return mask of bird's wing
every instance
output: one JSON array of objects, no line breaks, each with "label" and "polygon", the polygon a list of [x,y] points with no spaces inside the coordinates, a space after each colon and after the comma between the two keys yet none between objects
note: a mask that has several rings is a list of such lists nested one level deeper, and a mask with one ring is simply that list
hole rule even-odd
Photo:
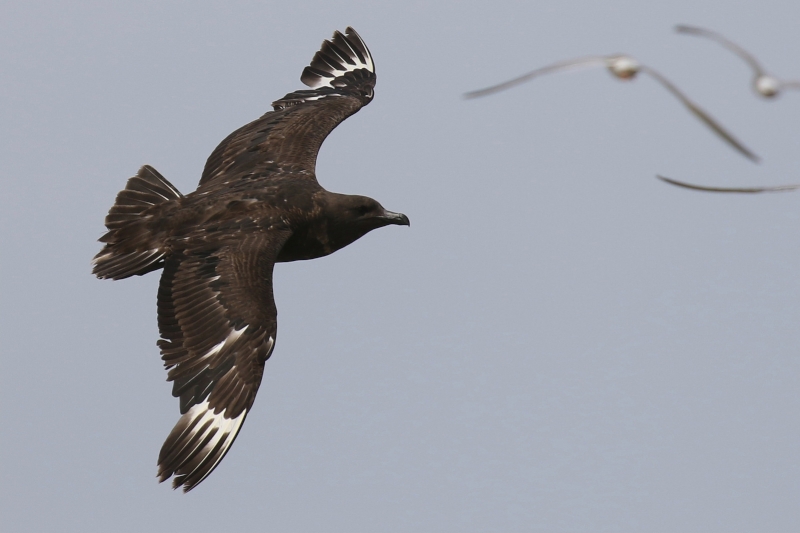
[{"label": "bird's wing", "polygon": [[502,91],[530,80],[541,75],[561,71],[588,66],[602,66],[607,63],[608,58],[604,56],[590,56],[581,58],[561,61],[536,69],[518,77],[505,82],[482,89],[469,92],[464,94],[464,97],[469,99],[484,96]]},{"label": "bird's wing", "polygon": [[761,65],[755,57],[738,45],[729,40],[717,32],[689,25],[677,25],[675,28],[676,32],[686,34],[700,36],[712,39],[721,45],[734,53],[750,65],[756,77],[762,76],[766,73]]},{"label": "bird's wing", "polygon": [[181,417],[163,444],[158,461],[158,475],[161,482],[174,475],[173,487],[189,491],[209,475],[222,459],[235,439],[253,402],[261,381],[265,362],[273,350],[277,328],[277,313],[273,298],[272,275],[275,258],[291,232],[287,230],[268,230],[239,236],[221,246],[210,247],[199,239],[196,244],[188,243],[185,250],[176,252],[166,260],[158,293],[158,320],[161,337],[159,344],[169,380],[173,382],[173,395],[180,398]]},{"label": "bird's wing", "polygon": [[720,187],[704,186],[692,184],[657,175],[657,177],[663,181],[673,185],[690,189],[711,192],[738,193],[751,193],[774,192],[785,192],[800,189],[800,184],[791,184],[767,187],[748,187],[738,188]]},{"label": "bird's wing", "polygon": [[371,101],[376,80],[374,64],[367,46],[354,29],[348,27],[344,35],[336,30],[331,40],[325,40],[300,78],[311,89],[292,92],[272,104],[274,110],[230,134],[209,156],[200,181],[199,190],[227,185],[243,179],[250,179],[267,176],[276,170],[287,170],[307,175],[311,179],[315,179],[315,162],[322,142],[337,125]]},{"label": "bird's wing", "polygon": [[641,70],[647,73],[661,84],[683,103],[688,110],[704,123],[726,142],[746,157],[755,162],[759,162],[759,157],[745,146],[723,127],[705,111],[692,101],[663,75],[651,68],[642,65]]}]

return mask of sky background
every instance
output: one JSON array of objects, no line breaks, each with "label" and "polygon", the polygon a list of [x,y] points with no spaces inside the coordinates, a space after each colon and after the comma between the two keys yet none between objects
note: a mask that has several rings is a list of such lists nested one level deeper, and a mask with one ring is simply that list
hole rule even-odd
[{"label": "sky background", "polygon": [[[5,2],[0,9],[0,146],[3,192],[0,196],[0,332],[2,336],[0,525],[4,531],[342,531],[787,531],[800,529],[800,328],[799,194],[718,195],[675,189],[656,180],[655,174],[716,185],[764,185],[800,181],[800,92],[765,102],[751,92],[747,65],[712,42],[672,33],[680,22],[715,29],[752,51],[775,75],[800,78],[800,4],[794,1],[730,0],[386,3],[326,2]],[[273,100],[302,87],[298,77],[324,38],[350,24],[360,32],[376,60],[376,99],[332,133],[319,154],[317,178],[330,191],[371,195],[388,209],[407,213],[413,225],[380,229],[326,259],[277,265],[274,281],[280,333],[255,404],[232,450],[214,473],[187,496],[155,481],[157,452],[179,415],[155,344],[158,273],[117,282],[94,279],[89,270],[114,196],[142,164],[151,164],[184,193],[194,190],[207,156],[228,133],[268,111]],[[599,69],[553,75],[485,99],[466,101],[460,95],[566,57],[627,52],[666,75],[764,159],[757,166],[723,144],[651,78],[622,82]]]}]

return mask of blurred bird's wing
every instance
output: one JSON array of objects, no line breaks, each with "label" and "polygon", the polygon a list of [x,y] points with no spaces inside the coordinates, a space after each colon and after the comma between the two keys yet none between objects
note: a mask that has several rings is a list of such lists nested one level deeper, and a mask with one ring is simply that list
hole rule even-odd
[{"label": "blurred bird's wing", "polygon": [[692,101],[672,83],[658,72],[651,68],[642,65],[641,70],[648,74],[660,83],[684,104],[687,109],[730,145],[746,157],[755,162],[759,162],[759,157],[746,147],[724,128],[705,111]]},{"label": "blurred bird's wing", "polygon": [[586,57],[561,61],[536,69],[518,77],[505,82],[482,89],[469,92],[464,94],[464,97],[468,99],[484,96],[505,90],[530,80],[541,75],[583,67],[592,66],[605,66],[609,58],[606,56],[589,56]]},{"label": "blurred bird's wing", "polygon": [[768,187],[746,187],[738,188],[702,186],[679,181],[659,175],[656,178],[673,185],[690,189],[711,192],[736,193],[751,193],[774,192],[785,192],[800,189],[800,184],[791,184]]},{"label": "blurred bird's wing", "polygon": [[756,77],[765,75],[764,69],[754,56],[735,43],[729,40],[717,32],[693,26],[685,25],[677,25],[675,28],[676,32],[690,35],[694,35],[709,38],[717,42],[721,45],[734,53],[750,65],[753,70]]}]

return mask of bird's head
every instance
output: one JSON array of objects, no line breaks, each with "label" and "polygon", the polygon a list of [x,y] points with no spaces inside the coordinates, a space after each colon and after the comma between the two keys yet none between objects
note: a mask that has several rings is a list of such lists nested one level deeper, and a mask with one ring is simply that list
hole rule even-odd
[{"label": "bird's head", "polygon": [[623,55],[619,55],[615,56],[611,56],[607,61],[607,67],[613,75],[621,79],[633,79],[640,70],[641,66],[638,61],[631,57]]},{"label": "bird's head", "polygon": [[781,84],[779,80],[769,75],[762,75],[755,78],[754,85],[757,92],[762,96],[770,98],[777,96],[779,93],[781,88]]},{"label": "bird's head", "polygon": [[380,203],[373,199],[365,196],[328,193],[326,212],[328,238],[334,249],[338,249],[349,244],[375,229],[389,225],[410,225],[408,217],[401,213],[397,213],[386,210]]},{"label": "bird's head", "polygon": [[331,206],[338,221],[345,225],[363,229],[365,233],[377,228],[389,225],[400,225],[411,226],[408,217],[401,213],[397,213],[386,210],[381,204],[372,198],[356,195],[335,195]]}]

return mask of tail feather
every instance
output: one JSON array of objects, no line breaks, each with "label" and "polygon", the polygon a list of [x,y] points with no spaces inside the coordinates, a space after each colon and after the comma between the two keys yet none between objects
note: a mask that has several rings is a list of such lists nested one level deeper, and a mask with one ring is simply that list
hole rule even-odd
[{"label": "tail feather", "polygon": [[136,275],[141,275],[162,267],[164,254],[159,243],[155,242],[147,227],[148,216],[146,212],[154,206],[182,198],[182,194],[159,173],[149,165],[144,165],[135,176],[129,179],[125,188],[118,195],[105,220],[108,232],[99,239],[106,246],[93,258],[93,273],[99,278],[121,279]]}]

